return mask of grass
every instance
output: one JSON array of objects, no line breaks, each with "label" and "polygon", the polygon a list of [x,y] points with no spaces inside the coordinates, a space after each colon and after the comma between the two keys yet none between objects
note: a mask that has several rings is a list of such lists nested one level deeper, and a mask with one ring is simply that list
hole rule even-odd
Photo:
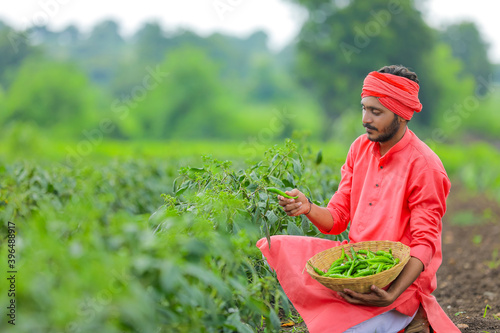
[{"label": "grass", "polygon": [[301,324],[305,322],[304,321],[301,316],[297,313],[293,311],[292,311],[288,317],[284,322],[289,321],[295,324],[290,328],[292,329],[286,329],[282,328],[281,332],[292,332],[296,333],[303,332],[308,332],[308,330],[306,326],[302,326]]},{"label": "grass", "polygon": [[491,269],[495,269],[499,267],[500,265],[499,251],[498,249],[494,249],[492,253],[492,260],[487,262],[488,267]]},{"label": "grass", "polygon": [[[454,214],[451,218],[453,224],[462,226],[475,225],[483,223],[483,219],[482,216],[478,215],[472,211],[470,210],[462,210],[464,211],[459,211]],[[475,245],[478,240],[473,238],[473,243],[474,241]]]}]

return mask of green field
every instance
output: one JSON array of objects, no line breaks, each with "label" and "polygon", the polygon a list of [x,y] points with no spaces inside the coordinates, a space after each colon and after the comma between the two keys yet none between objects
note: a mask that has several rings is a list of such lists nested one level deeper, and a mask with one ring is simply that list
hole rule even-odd
[{"label": "green field", "polygon": [[[269,269],[264,264],[255,243],[259,238],[275,234],[293,234],[325,237],[304,217],[288,218],[280,209],[274,196],[265,192],[264,187],[299,188],[320,204],[325,206],[338,184],[341,166],[348,146],[302,142],[281,142],[255,151],[256,157],[241,155],[241,143],[199,142],[140,143],[102,142],[79,163],[68,164],[60,148],[79,144],[52,143],[33,156],[11,155],[9,147],[3,146],[0,172],[1,258],[7,258],[9,249],[15,249],[17,319],[15,329],[4,320],[0,324],[1,332],[184,332],[250,332],[267,327],[268,332],[278,330],[280,322],[278,315],[280,306],[287,312],[290,306]],[[499,199],[500,179],[493,166],[500,164],[500,153],[490,146],[483,144],[468,147],[448,146],[435,147],[452,179],[465,185],[468,190],[486,193]],[[15,225],[15,247],[8,247],[9,221]],[[9,290],[9,280],[1,279],[1,290]],[[0,302],[5,305],[7,293],[1,293]]]}]

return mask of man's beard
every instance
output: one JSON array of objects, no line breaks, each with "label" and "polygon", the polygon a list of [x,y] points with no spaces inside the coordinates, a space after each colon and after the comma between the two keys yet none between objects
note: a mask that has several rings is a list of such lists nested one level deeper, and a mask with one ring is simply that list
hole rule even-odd
[{"label": "man's beard", "polygon": [[[400,127],[400,122],[399,124],[398,116],[394,113],[394,118],[390,125],[385,129],[384,133],[383,133],[378,136],[374,138],[372,138],[368,137],[370,141],[377,142],[384,142],[388,141],[394,137],[398,131]],[[364,127],[370,129],[379,131],[377,129],[367,124],[363,124]]]}]

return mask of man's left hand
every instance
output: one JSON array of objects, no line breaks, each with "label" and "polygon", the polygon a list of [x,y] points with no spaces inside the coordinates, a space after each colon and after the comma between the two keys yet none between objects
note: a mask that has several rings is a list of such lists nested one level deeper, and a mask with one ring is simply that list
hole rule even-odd
[{"label": "man's left hand", "polygon": [[348,302],[352,304],[383,307],[390,305],[394,302],[393,296],[386,291],[372,284],[371,288],[371,292],[367,294],[361,294],[348,289],[344,289],[344,292],[337,292],[342,297]]}]

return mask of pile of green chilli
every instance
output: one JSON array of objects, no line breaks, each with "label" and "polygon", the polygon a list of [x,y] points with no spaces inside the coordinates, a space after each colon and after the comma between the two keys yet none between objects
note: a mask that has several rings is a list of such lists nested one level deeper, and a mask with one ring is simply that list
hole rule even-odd
[{"label": "pile of green chilli", "polygon": [[329,269],[324,271],[312,265],[310,261],[307,262],[314,270],[318,274],[325,277],[338,278],[353,278],[373,275],[392,268],[400,262],[400,258],[395,258],[392,254],[392,249],[389,249],[389,252],[381,250],[374,252],[370,250],[361,249],[356,252],[352,246],[350,250],[352,257],[342,249],[341,257],[333,262]]}]

